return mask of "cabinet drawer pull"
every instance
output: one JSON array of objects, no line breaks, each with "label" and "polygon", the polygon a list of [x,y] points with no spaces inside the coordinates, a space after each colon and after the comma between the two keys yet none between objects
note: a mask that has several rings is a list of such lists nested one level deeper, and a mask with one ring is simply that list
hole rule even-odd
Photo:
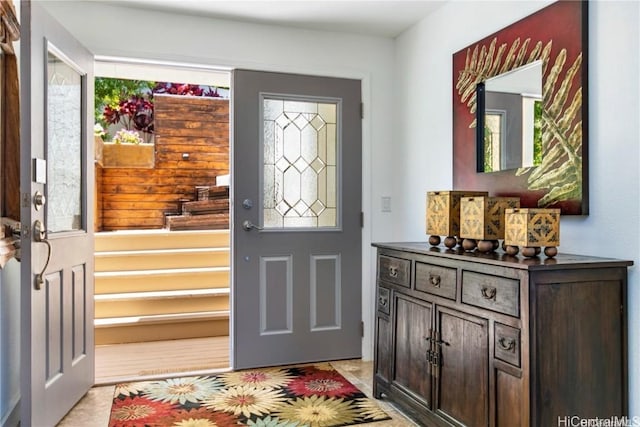
[{"label": "cabinet drawer pull", "polygon": [[481,290],[481,294],[483,298],[489,300],[494,300],[495,302],[497,291],[495,287],[482,286]]},{"label": "cabinet drawer pull", "polygon": [[388,268],[388,272],[389,276],[393,278],[397,278],[398,276],[398,267],[396,266],[389,266]]},{"label": "cabinet drawer pull", "polygon": [[429,277],[429,281],[432,286],[436,288],[440,288],[441,284],[441,279],[439,275],[430,275]]},{"label": "cabinet drawer pull", "polygon": [[515,340],[511,338],[500,337],[498,341],[500,348],[505,351],[515,352]]},{"label": "cabinet drawer pull", "polygon": [[389,299],[385,296],[381,296],[383,295],[379,296],[379,305],[382,306],[387,306],[388,300]]}]

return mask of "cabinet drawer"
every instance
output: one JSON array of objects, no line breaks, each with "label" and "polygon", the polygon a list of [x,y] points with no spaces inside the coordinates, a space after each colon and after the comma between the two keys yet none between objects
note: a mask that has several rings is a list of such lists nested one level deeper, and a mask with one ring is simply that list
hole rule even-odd
[{"label": "cabinet drawer", "polygon": [[494,346],[494,350],[495,358],[513,365],[520,368],[520,330],[515,328],[497,323],[495,323],[495,331],[494,335],[495,339]]},{"label": "cabinet drawer", "polygon": [[377,309],[382,312],[386,314],[390,314],[390,293],[389,289],[382,287],[378,287],[377,304]]},{"label": "cabinet drawer", "polygon": [[407,287],[410,287],[410,260],[381,255],[378,258],[378,275],[379,279]]},{"label": "cabinet drawer", "polygon": [[512,279],[469,271],[462,271],[462,301],[464,303],[484,308],[517,317],[519,316],[519,280]]},{"label": "cabinet drawer", "polygon": [[425,292],[454,300],[456,299],[456,269],[439,266],[420,262],[416,262],[415,269],[415,286],[416,290]]}]

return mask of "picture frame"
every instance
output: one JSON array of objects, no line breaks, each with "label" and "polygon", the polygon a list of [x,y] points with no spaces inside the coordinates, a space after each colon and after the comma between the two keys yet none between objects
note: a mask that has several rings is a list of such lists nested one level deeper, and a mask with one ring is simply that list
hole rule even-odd
[{"label": "picture frame", "polygon": [[[491,196],[520,196],[522,207],[541,208],[559,208],[562,214],[575,215],[588,215],[588,3],[584,1],[558,1],[468,46],[453,54],[453,190],[488,191]],[[488,79],[538,60],[542,62],[541,164],[491,172],[482,172],[480,152],[484,130],[476,127],[479,112],[478,105],[478,89]]]}]

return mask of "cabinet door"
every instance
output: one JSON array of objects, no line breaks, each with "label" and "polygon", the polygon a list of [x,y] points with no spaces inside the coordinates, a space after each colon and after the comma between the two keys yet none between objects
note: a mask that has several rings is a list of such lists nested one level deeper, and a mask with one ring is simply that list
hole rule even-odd
[{"label": "cabinet door", "polygon": [[441,349],[439,367],[435,370],[436,386],[435,412],[440,416],[450,421],[469,426],[487,426],[489,421],[488,412],[488,327],[487,320],[439,307],[436,313],[437,325],[439,333],[439,340],[437,346]]},{"label": "cabinet door", "polygon": [[374,359],[375,372],[376,376],[374,383],[374,390],[376,397],[379,397],[377,386],[377,381],[382,379],[387,387],[391,377],[392,361],[392,329],[389,316],[391,307],[391,290],[378,284],[377,291],[377,302],[376,331],[376,343]]},{"label": "cabinet door", "polygon": [[427,341],[432,327],[432,305],[398,295],[395,300],[395,350],[394,383],[420,400],[428,407],[432,408],[432,398],[431,394],[432,374],[431,366],[427,360],[427,354],[431,344]]},{"label": "cabinet door", "polygon": [[376,318],[377,322],[376,326],[377,330],[376,337],[375,368],[376,376],[386,381],[390,380],[391,366],[391,324],[386,316],[382,315],[378,315]]},{"label": "cabinet door", "polygon": [[624,270],[619,276],[614,276],[604,270],[593,270],[580,276],[576,272],[570,277],[575,283],[555,284],[545,277],[550,283],[536,283],[537,299],[535,309],[535,338],[537,347],[536,376],[532,378],[536,392],[535,405],[532,409],[532,418],[536,425],[547,425],[557,419],[559,414],[575,414],[584,419],[607,418],[613,415],[619,416],[627,412],[626,379],[626,351],[623,344],[625,331],[626,317],[621,309],[624,303]]}]

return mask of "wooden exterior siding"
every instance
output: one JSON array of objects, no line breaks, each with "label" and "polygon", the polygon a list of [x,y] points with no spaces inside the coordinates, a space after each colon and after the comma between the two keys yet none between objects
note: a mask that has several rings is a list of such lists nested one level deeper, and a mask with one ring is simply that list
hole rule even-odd
[{"label": "wooden exterior siding", "polygon": [[100,231],[104,228],[102,227],[103,221],[103,195],[102,191],[103,175],[103,169],[97,161],[95,164],[95,179],[94,202],[94,227],[95,231]]},{"label": "wooden exterior siding", "polygon": [[[215,186],[215,177],[229,173],[229,104],[227,99],[164,95],[156,95],[154,99],[155,109],[155,144],[156,150],[155,169],[119,168],[98,168],[96,190],[101,194],[102,212],[96,212],[97,223],[96,229],[105,231],[131,229],[146,229],[163,228],[165,213],[179,213],[181,201],[196,199],[195,186]],[[188,155],[188,159],[183,159],[183,154]]]}]

